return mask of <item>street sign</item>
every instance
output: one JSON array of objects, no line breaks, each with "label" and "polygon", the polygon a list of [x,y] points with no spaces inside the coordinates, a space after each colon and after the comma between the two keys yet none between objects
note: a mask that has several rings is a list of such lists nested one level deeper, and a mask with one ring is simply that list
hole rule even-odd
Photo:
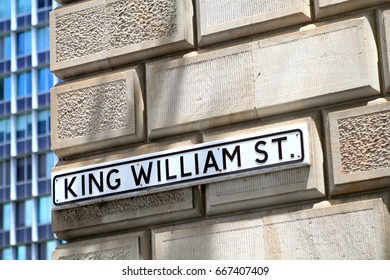
[{"label": "street sign", "polygon": [[157,189],[161,190],[169,188],[179,188],[214,182],[256,174],[274,169],[293,167],[297,165],[309,165],[308,130],[306,123],[289,127],[280,131],[269,131],[238,138],[195,145],[186,148],[154,153],[88,166],[82,168],[60,172],[53,172],[52,177],[52,194],[54,207],[73,204],[94,199],[140,191],[147,189],[152,191]]}]

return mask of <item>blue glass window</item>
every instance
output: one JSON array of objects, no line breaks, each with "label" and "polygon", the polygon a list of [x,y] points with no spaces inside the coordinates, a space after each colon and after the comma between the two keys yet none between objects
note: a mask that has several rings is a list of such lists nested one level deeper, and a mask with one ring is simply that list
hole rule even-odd
[{"label": "blue glass window", "polygon": [[0,144],[10,143],[11,133],[11,123],[10,118],[6,118],[4,119],[0,119]]},{"label": "blue glass window", "polygon": [[10,60],[11,58],[11,36],[9,35],[4,37],[4,50],[5,48],[4,55],[5,59]]},{"label": "blue glass window", "polygon": [[48,22],[49,20],[49,14],[52,8],[52,0],[38,0],[37,5],[37,13],[38,23]]},{"label": "blue glass window", "polygon": [[49,68],[43,68],[38,70],[38,93],[46,93],[50,92],[50,88],[54,87],[53,86],[53,75],[50,70]]},{"label": "blue glass window", "polygon": [[18,201],[16,204],[16,225],[18,228],[25,227],[31,227],[32,223],[33,202],[30,198],[29,200],[23,201]]},{"label": "blue glass window", "polygon": [[11,39],[10,35],[5,35],[7,36],[0,37],[0,61],[9,60],[11,59]]},{"label": "blue glass window", "polygon": [[2,76],[4,77],[0,77],[0,102],[3,101],[10,101],[11,99],[11,80],[10,76]]},{"label": "blue glass window", "polygon": [[[6,35],[4,36],[0,36],[0,73],[9,73],[11,70],[11,43],[11,39],[10,35]],[[4,30],[3,31],[4,26],[3,22],[0,22],[0,32],[1,34]]]},{"label": "blue glass window", "polygon": [[24,97],[31,96],[32,94],[32,76],[31,72],[23,72],[25,73],[21,73],[17,74],[17,94],[18,98],[20,97]]},{"label": "blue glass window", "polygon": [[47,158],[47,154],[41,154],[39,155],[38,156],[38,179],[47,178],[46,166]]},{"label": "blue glass window", "polygon": [[45,135],[50,133],[50,113],[49,109],[47,109],[38,112],[38,135]]},{"label": "blue glass window", "polygon": [[51,259],[52,252],[56,249],[57,245],[58,242],[56,240],[52,240],[47,242],[46,251],[46,257],[47,255],[46,259]]},{"label": "blue glass window", "polygon": [[25,0],[17,0],[17,15],[31,14],[31,2],[33,1]]},{"label": "blue glass window", "polygon": [[[10,173],[11,175],[10,168],[10,160],[8,159],[9,160],[4,160],[0,161],[0,201],[9,201],[10,197],[10,183],[11,179]],[[4,215],[0,215],[0,232],[1,230],[1,224],[4,220],[8,222],[9,222],[9,217],[11,216],[6,216],[8,217],[7,219],[2,216]],[[8,212],[3,209],[3,205],[0,204],[0,210],[3,211],[2,213],[6,212],[6,215],[9,215],[9,210]],[[1,235],[0,237],[0,245],[1,243]]]},{"label": "blue glass window", "polygon": [[5,231],[9,231],[10,229],[10,225],[11,225],[10,221],[11,215],[11,205],[10,203],[6,203],[6,204],[1,205],[3,214],[1,218],[3,219],[2,228]]},{"label": "blue glass window", "polygon": [[38,244],[38,256],[39,260],[50,260],[53,252],[57,246],[57,242],[56,240],[53,240],[49,241]]},{"label": "blue glass window", "polygon": [[17,168],[16,172],[17,180],[18,183],[23,182],[27,182],[31,181],[32,177],[32,171],[31,158],[29,155],[28,157],[22,158],[18,158],[17,161]]},{"label": "blue glass window", "polygon": [[49,179],[51,175],[51,170],[54,166],[54,156],[53,152],[47,152],[49,153],[39,154],[38,157],[38,178],[41,179]]},{"label": "blue glass window", "polygon": [[38,0],[37,4],[37,8],[39,9],[46,8],[50,8],[52,5],[52,1],[50,0]]},{"label": "blue glass window", "polygon": [[32,226],[32,223],[33,203],[32,199],[30,199],[25,202],[25,226],[30,227]]},{"label": "blue glass window", "polygon": [[17,116],[16,121],[16,136],[17,140],[28,139],[30,139],[32,134],[32,118],[31,114],[25,114]]},{"label": "blue glass window", "polygon": [[25,202],[23,201],[16,203],[16,226],[19,227],[24,227],[25,223]]},{"label": "blue glass window", "polygon": [[0,20],[2,20],[9,19],[11,15],[11,1],[9,0],[0,0]]},{"label": "blue glass window", "polygon": [[46,224],[50,224],[51,222],[51,197],[49,196],[43,196],[45,197],[40,197],[38,201],[38,221],[39,225]]},{"label": "blue glass window", "polygon": [[10,248],[4,248],[2,251],[2,259],[5,260],[12,260],[12,249]]},{"label": "blue glass window", "polygon": [[0,161],[0,188],[2,188],[6,187],[10,185],[10,161],[8,160],[4,161]]},{"label": "blue glass window", "polygon": [[55,164],[55,157],[53,152],[48,152],[47,155],[46,170],[46,174],[47,178],[49,178],[50,180],[51,175],[51,171]]},{"label": "blue glass window", "polygon": [[37,30],[37,51],[39,52],[48,51],[50,46],[50,35],[49,26],[42,26],[44,27],[39,27]]},{"label": "blue glass window", "polygon": [[17,55],[20,56],[30,55],[32,50],[31,45],[31,30],[26,30],[28,31],[25,31],[17,33]]},{"label": "blue glass window", "polygon": [[21,246],[17,246],[16,257],[17,260],[31,260],[32,256],[31,251],[31,246],[29,245],[19,245]]}]

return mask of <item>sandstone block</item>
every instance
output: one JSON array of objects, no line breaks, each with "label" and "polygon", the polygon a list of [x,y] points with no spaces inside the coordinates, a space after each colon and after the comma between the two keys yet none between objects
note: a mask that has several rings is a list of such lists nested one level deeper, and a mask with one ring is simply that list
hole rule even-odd
[{"label": "sandstone block", "polygon": [[194,56],[155,62],[147,64],[148,126],[148,137],[155,138],[201,130],[263,117],[332,104],[353,99],[380,94],[377,61],[377,50],[373,32],[369,21],[366,17],[362,17],[317,27],[313,29],[283,35],[213,51],[204,52]]},{"label": "sandstone block", "polygon": [[264,259],[263,228],[263,220],[258,218],[242,220],[230,220],[211,220],[195,223],[152,230],[152,251],[153,259],[172,260],[188,260],[192,259],[199,260],[227,260]]},{"label": "sandstone block", "polygon": [[193,37],[192,16],[193,12],[191,0],[163,0],[159,1],[149,0],[98,0],[96,1],[84,1],[58,8],[51,12],[50,16],[51,44],[51,51],[50,66],[55,75],[63,79],[73,76],[80,75],[114,67],[169,53],[191,48],[193,47]]},{"label": "sandstone block", "polygon": [[381,58],[383,72],[382,70],[383,75],[384,89],[386,92],[390,92],[390,59],[389,61],[390,55],[390,9],[385,9],[383,10],[378,10],[378,24],[379,34],[378,38],[380,39],[381,52],[382,60]]},{"label": "sandstone block", "polygon": [[150,259],[149,235],[146,232],[142,231],[137,233],[124,234],[99,238],[94,238],[84,241],[71,242],[66,244],[61,244],[53,251],[52,258],[58,260],[141,260]]},{"label": "sandstone block", "polygon": [[328,260],[357,259],[389,259],[390,234],[389,223],[390,219],[388,210],[381,199],[369,200],[316,209],[303,210],[286,214],[270,215],[264,216],[246,215],[227,218],[223,220],[217,219],[195,223],[178,225],[152,230],[152,253],[153,259],[276,259],[290,260],[305,259],[309,260],[320,259]]},{"label": "sandstone block", "polygon": [[344,204],[325,208],[308,210],[279,215],[269,216],[264,217],[263,221],[264,227],[264,242],[267,259],[286,259],[290,260],[307,259],[312,260],[316,259],[329,260],[360,260],[389,259],[390,239],[390,230],[389,225],[390,219],[388,210],[380,198],[371,200]]},{"label": "sandstone block", "polygon": [[257,174],[206,185],[206,211],[208,215],[258,208],[274,205],[318,198],[325,196],[325,189],[323,171],[323,155],[318,131],[312,118],[305,118],[292,121],[285,122],[242,130],[236,130],[229,133],[222,132],[214,134],[205,134],[207,141],[209,141],[235,135],[249,134],[258,131],[265,131],[269,130],[282,131],[284,127],[292,127],[303,124],[307,126],[309,134],[305,144],[305,157],[309,158],[309,166],[303,162],[293,165],[279,166],[279,168],[258,170]]},{"label": "sandstone block", "polygon": [[199,217],[202,212],[202,205],[201,192],[199,188],[194,187],[150,194],[101,202],[77,207],[60,209],[52,211],[52,229],[58,237],[65,240],[100,234],[126,230],[168,222],[173,222],[185,219]]},{"label": "sandstone block", "polygon": [[371,1],[363,0],[314,0],[314,6],[315,14],[316,18],[323,18],[340,14],[340,15],[345,13],[363,9],[390,2],[389,0],[369,0]]},{"label": "sandstone block", "polygon": [[332,165],[329,169],[331,170],[332,194],[347,193],[373,189],[383,187],[389,187],[390,179],[390,134],[389,130],[390,114],[390,103],[386,103],[373,105],[335,112],[329,113],[329,131],[330,142],[329,157]]},{"label": "sandstone block", "polygon": [[62,157],[89,152],[142,141],[145,137],[144,120],[143,77],[142,67],[138,67],[71,82],[60,84],[51,89],[51,132],[52,149],[58,156]]},{"label": "sandstone block", "polygon": [[279,0],[268,2],[260,0],[241,0],[237,1],[225,0],[196,0],[198,27],[198,41],[200,45],[206,45],[218,42],[226,41],[250,35],[310,21],[310,0]]}]

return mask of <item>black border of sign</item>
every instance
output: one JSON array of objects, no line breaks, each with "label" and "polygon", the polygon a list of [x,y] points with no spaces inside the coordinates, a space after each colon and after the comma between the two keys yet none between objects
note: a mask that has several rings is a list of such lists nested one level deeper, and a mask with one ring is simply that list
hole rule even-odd
[{"label": "black border of sign", "polygon": [[[52,195],[53,204],[56,206],[68,205],[68,204],[110,196],[113,196],[121,194],[134,192],[152,188],[158,188],[175,185],[180,185],[181,183],[185,183],[193,181],[199,181],[215,177],[225,177],[225,175],[231,175],[244,172],[263,169],[276,166],[281,166],[294,163],[302,162],[305,157],[304,150],[303,133],[301,129],[294,129],[285,131],[258,136],[254,136],[246,138],[238,139],[221,143],[207,145],[207,142],[201,147],[191,148],[187,150],[182,150],[164,154],[155,155],[134,160],[129,160],[118,163],[116,163],[95,167],[87,168],[82,170],[56,175],[52,180],[52,189],[53,197]],[[129,164],[147,160],[151,160],[159,157],[179,154],[185,152],[191,152],[230,144],[264,138],[287,133],[292,133],[297,131],[301,137],[301,145],[302,157],[296,160],[268,165],[247,169],[228,172],[226,173],[210,175],[191,179],[181,180],[181,181],[146,187],[106,194],[74,200],[67,202],[55,203],[55,182],[58,177],[67,176],[79,173],[91,171],[96,169],[107,168],[124,164]],[[138,155],[133,157],[139,157]]]}]

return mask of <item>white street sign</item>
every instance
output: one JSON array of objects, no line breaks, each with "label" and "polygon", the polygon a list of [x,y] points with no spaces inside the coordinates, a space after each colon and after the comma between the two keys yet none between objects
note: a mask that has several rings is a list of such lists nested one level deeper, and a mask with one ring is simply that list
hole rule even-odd
[{"label": "white street sign", "polygon": [[231,178],[237,178],[266,171],[275,168],[285,168],[310,164],[308,152],[308,129],[306,124],[289,127],[281,131],[267,131],[264,135],[261,131],[258,135],[251,135],[244,138],[219,141],[196,145],[183,149],[170,150],[158,153],[147,154],[140,156],[98,164],[63,172],[56,172],[52,174],[52,194],[54,207],[73,204],[94,199],[134,192],[146,189],[180,188],[224,180]]}]

